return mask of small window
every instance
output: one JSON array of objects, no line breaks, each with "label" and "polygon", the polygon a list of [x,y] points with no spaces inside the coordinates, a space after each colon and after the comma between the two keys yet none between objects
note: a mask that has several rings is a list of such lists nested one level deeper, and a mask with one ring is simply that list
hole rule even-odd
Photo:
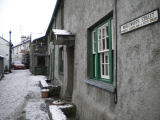
[{"label": "small window", "polygon": [[91,32],[91,45],[92,49],[91,58],[91,73],[92,79],[103,81],[109,83],[113,83],[113,73],[112,68],[113,70],[113,64],[112,59],[113,61],[112,54],[112,18],[110,18],[110,19],[94,28]]}]

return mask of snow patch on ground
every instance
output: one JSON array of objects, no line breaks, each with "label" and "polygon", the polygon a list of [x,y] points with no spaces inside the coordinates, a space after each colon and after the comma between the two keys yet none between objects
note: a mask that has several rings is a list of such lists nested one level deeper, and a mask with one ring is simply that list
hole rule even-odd
[{"label": "snow patch on ground", "polygon": [[48,87],[48,85],[46,81],[45,80],[41,80],[41,83],[43,87]]},{"label": "snow patch on ground", "polygon": [[39,86],[39,82],[40,80],[44,80],[47,78],[44,76],[39,75],[37,76],[30,76],[30,80],[29,85],[30,86],[28,90],[29,91],[27,96],[28,98],[27,103],[24,109],[24,110],[26,114],[26,116],[25,116],[27,120],[49,120],[49,119],[45,103],[44,99],[41,98],[41,90]]},{"label": "snow patch on ground", "polygon": [[25,99],[26,94],[27,96],[27,84],[28,78],[29,77],[25,76],[29,74],[29,71],[24,71],[22,70],[21,72],[15,71],[13,71],[13,73],[6,75],[5,76],[0,82],[0,119],[3,120],[14,120],[14,118],[16,115],[16,113],[20,112],[23,106]]},{"label": "snow patch on ground", "polygon": [[49,118],[47,112],[46,107],[44,103],[44,100],[40,99],[41,100],[34,99],[30,99],[27,103],[27,104],[24,110],[26,111],[26,119],[29,120],[49,120]]},{"label": "snow patch on ground", "polygon": [[[5,75],[5,76],[0,82],[0,120],[16,120],[19,115],[23,113],[24,114],[25,112],[26,116],[26,119],[31,120],[49,120],[48,115],[44,109],[45,103],[45,101],[41,98],[41,94],[40,89],[38,85],[40,80],[45,80],[46,78],[46,77],[41,75],[35,76],[30,73],[29,70],[13,70],[11,74]],[[26,104],[25,109],[24,110],[24,105]]]},{"label": "snow patch on ground", "polygon": [[50,113],[51,111],[52,119],[55,120],[67,120],[66,116],[64,114],[58,107],[59,106],[54,105],[50,105],[49,107]]}]

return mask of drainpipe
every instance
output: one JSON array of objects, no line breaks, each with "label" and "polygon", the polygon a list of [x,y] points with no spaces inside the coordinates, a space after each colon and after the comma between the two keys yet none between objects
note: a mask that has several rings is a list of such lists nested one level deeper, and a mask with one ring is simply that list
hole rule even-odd
[{"label": "drainpipe", "polygon": [[115,86],[114,99],[114,103],[117,104],[118,102],[117,88],[117,77],[118,79],[117,74],[118,74],[117,69],[117,57],[118,53],[117,48],[117,0],[115,0],[115,9],[114,7],[115,11],[115,42],[116,42],[115,46],[116,44],[115,48],[116,46],[115,51],[116,51],[115,60],[116,64],[115,65]]},{"label": "drainpipe", "polygon": [[11,29],[9,32],[10,39],[9,46],[9,71],[11,74],[11,56],[12,52],[11,47],[12,47],[11,38]]}]

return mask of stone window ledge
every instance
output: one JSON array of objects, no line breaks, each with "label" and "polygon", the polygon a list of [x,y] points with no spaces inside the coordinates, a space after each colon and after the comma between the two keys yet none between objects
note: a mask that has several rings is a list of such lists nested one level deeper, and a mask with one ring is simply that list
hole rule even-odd
[{"label": "stone window ledge", "polygon": [[95,86],[99,88],[101,88],[110,92],[114,93],[115,91],[115,87],[113,85],[109,85],[109,84],[98,81],[90,79],[91,80],[84,80],[84,82],[90,85]]}]

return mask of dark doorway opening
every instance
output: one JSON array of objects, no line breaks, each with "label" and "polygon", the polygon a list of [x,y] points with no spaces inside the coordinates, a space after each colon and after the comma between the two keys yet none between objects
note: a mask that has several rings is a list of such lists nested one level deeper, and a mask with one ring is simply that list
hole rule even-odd
[{"label": "dark doorway opening", "polygon": [[43,56],[38,56],[38,60],[37,65],[40,66],[45,66],[45,57]]}]

